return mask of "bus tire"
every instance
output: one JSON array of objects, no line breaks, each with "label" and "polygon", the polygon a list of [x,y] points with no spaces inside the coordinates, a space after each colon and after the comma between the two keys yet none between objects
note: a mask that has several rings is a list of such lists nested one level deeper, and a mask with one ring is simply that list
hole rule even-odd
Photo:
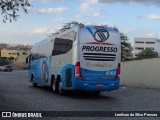
[{"label": "bus tire", "polygon": [[33,87],[37,87],[37,83],[32,83],[32,85]]},{"label": "bus tire", "polygon": [[34,76],[32,74],[31,82],[32,80],[32,85],[33,87],[37,87],[37,83],[34,83]]},{"label": "bus tire", "polygon": [[51,82],[51,86],[52,90],[54,93],[58,93],[58,85],[57,85],[54,77],[52,77]]},{"label": "bus tire", "polygon": [[101,91],[94,91],[92,92],[94,96],[95,94],[96,96],[100,95]]},{"label": "bus tire", "polygon": [[65,90],[62,89],[62,82],[60,78],[58,81],[58,92],[60,95],[64,95],[65,94]]}]

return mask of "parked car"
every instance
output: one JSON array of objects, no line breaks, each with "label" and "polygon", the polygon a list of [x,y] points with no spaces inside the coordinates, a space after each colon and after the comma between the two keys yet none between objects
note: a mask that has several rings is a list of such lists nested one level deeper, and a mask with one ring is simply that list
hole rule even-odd
[{"label": "parked car", "polygon": [[0,71],[10,71],[11,73],[12,69],[11,65],[2,65],[4,66],[0,66]]}]

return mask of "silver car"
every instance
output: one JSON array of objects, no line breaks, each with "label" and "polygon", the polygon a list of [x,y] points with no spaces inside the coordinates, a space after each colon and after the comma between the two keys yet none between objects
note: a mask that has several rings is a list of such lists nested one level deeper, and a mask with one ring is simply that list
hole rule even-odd
[{"label": "silver car", "polygon": [[0,66],[0,71],[10,71],[11,73],[12,69],[11,65],[2,65],[4,66]]}]

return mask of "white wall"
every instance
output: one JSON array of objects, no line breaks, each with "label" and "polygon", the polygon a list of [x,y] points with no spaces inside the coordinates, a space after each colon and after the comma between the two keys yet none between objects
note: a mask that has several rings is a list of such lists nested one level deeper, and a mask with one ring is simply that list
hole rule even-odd
[{"label": "white wall", "polygon": [[160,40],[157,40],[155,50],[156,51],[158,52],[160,58]]},{"label": "white wall", "polygon": [[151,88],[160,89],[160,58],[156,58],[154,59],[150,59],[140,60],[125,62],[121,63],[121,85],[131,86],[136,87],[140,87]]}]

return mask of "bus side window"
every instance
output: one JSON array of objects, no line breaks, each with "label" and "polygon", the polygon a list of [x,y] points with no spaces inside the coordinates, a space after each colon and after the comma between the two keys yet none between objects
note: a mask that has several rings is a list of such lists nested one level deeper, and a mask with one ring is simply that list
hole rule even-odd
[{"label": "bus side window", "polygon": [[54,47],[52,52],[52,56],[63,54],[67,53],[68,51],[72,49],[73,41],[75,41],[76,37],[76,35],[77,35],[75,31],[72,31],[68,33],[58,37],[59,38],[55,38],[54,43]]},{"label": "bus side window", "polygon": [[68,39],[56,38],[54,44],[54,48],[52,52],[52,56],[57,55],[64,54],[68,52],[70,50],[71,50],[73,42],[74,41],[72,41]]}]

